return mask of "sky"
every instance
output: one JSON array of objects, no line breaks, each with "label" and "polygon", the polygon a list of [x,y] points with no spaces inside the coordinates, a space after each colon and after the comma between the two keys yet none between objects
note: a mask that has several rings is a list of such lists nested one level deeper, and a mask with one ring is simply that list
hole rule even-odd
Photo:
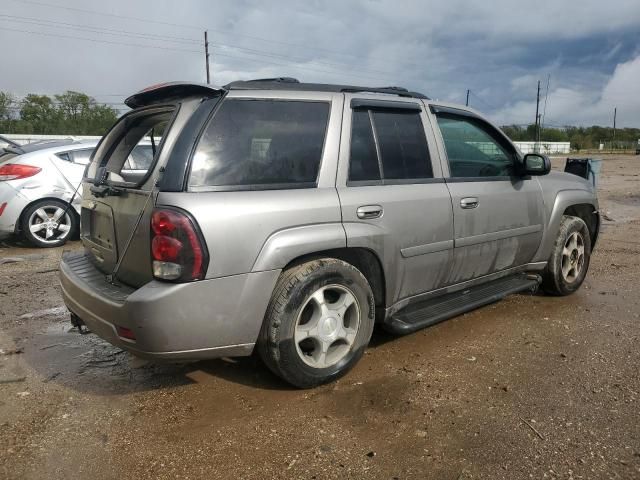
[{"label": "sky", "polygon": [[203,30],[209,30],[212,82],[221,85],[233,80],[282,76],[295,77],[302,81],[377,86],[396,85],[419,91],[433,98],[465,104],[467,89],[471,90],[468,103],[501,125],[534,123],[537,82],[541,80],[545,125],[611,125],[616,106],[618,127],[640,127],[640,0],[539,0],[535,2],[515,0],[472,1],[468,0],[351,0],[262,1],[246,0],[109,0],[0,0],[0,90],[20,97],[28,93],[52,94],[76,89],[121,109],[122,99],[140,89],[165,80],[206,81]]}]

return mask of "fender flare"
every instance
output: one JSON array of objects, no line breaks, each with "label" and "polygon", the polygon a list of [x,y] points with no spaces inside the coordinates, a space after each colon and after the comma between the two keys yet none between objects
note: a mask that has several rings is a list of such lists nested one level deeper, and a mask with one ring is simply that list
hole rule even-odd
[{"label": "fender flare", "polygon": [[574,205],[585,204],[593,205],[594,211],[598,211],[598,204],[597,200],[592,193],[586,190],[576,189],[560,190],[556,196],[544,230],[542,242],[534,257],[533,262],[538,262],[547,261],[550,255],[563,216],[566,209]]}]

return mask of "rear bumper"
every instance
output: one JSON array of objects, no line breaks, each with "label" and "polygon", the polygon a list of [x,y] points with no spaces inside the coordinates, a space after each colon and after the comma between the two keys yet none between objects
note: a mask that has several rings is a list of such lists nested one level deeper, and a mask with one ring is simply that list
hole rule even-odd
[{"label": "rear bumper", "polygon": [[15,233],[18,228],[18,223],[21,213],[30,201],[20,193],[7,182],[0,182],[0,239],[5,238]]},{"label": "rear bumper", "polygon": [[[176,284],[152,281],[138,289],[114,286],[106,282],[104,275],[96,269],[82,253],[72,252],[64,255],[60,267],[60,279],[64,301],[70,311],[76,315],[95,333],[109,342],[138,356],[159,360],[178,361],[192,361],[227,356],[243,356],[250,355],[257,340],[266,308],[279,274],[278,270],[250,273],[190,283]],[[135,336],[135,341],[120,338],[116,327],[128,328]]]}]

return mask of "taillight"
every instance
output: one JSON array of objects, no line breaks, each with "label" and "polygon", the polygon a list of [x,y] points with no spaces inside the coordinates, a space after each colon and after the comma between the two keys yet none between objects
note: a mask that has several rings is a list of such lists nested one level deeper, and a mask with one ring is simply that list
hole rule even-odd
[{"label": "taillight", "polygon": [[160,208],[153,211],[151,219],[151,247],[153,263],[153,274],[156,279],[183,282],[201,280],[205,276],[208,260],[207,251],[201,236],[193,220],[185,213],[176,209]]},{"label": "taillight", "polygon": [[4,181],[21,179],[30,177],[35,175],[41,171],[41,168],[33,166],[28,165],[14,164],[7,164],[0,166],[0,181]]}]

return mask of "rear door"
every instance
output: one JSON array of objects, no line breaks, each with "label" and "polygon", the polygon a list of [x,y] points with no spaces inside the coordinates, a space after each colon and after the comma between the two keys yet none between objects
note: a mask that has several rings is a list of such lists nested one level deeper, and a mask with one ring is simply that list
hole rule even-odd
[{"label": "rear door", "polygon": [[519,175],[517,163],[520,159],[513,145],[493,126],[481,118],[466,111],[432,106],[439,129],[442,150],[447,161],[442,166],[449,171],[446,181],[452,197],[454,220],[454,258],[448,283],[457,283],[525,264],[531,261],[540,244],[543,231],[543,206],[540,186],[536,179]]},{"label": "rear door", "polygon": [[364,94],[347,94],[344,108],[343,129],[337,185],[348,246],[367,248],[376,253],[383,264],[387,286],[386,302],[388,307],[397,301],[443,286],[450,264],[453,246],[452,229],[453,219],[450,195],[444,182],[437,155],[428,145],[434,145],[433,133],[422,103],[416,99],[384,100]]},{"label": "rear door", "polygon": [[[83,199],[81,213],[81,240],[96,266],[106,274],[112,274],[118,265],[117,277],[121,282],[134,286],[144,284],[152,278],[150,255],[149,218],[157,192],[155,186],[161,173],[161,166],[166,160],[166,155],[175,141],[179,129],[175,126],[181,124],[192,114],[194,106],[173,104],[146,107],[133,111],[121,118],[99,144],[83,185]],[[149,144],[153,135],[153,159],[142,169],[130,170],[130,155],[139,144]]]}]

